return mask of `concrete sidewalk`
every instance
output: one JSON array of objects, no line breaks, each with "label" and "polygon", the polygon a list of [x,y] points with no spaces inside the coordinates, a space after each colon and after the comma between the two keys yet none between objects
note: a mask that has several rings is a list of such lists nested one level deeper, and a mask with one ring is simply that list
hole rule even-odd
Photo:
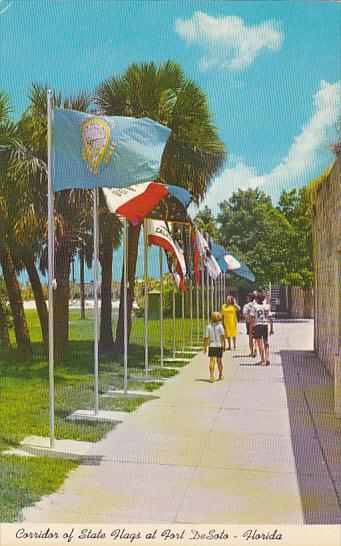
[{"label": "concrete sidewalk", "polygon": [[29,522],[72,523],[94,522],[101,523],[123,522],[144,523],[203,523],[258,524],[341,523],[340,497],[341,493],[341,422],[333,417],[333,391],[331,379],[317,362],[312,351],[312,321],[275,324],[275,335],[271,340],[273,350],[271,367],[256,366],[254,359],[248,357],[247,338],[241,324],[237,351],[224,354],[224,381],[208,383],[208,358],[201,354],[158,391],[160,398],[144,404],[106,437],[94,446],[94,452],[104,454],[104,459],[99,466],[81,466],[72,472],[60,490],[24,511],[24,519]]}]

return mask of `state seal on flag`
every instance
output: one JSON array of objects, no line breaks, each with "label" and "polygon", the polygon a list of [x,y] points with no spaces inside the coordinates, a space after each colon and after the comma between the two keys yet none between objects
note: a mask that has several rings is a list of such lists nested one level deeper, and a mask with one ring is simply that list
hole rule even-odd
[{"label": "state seal on flag", "polygon": [[116,145],[112,138],[111,126],[102,119],[94,118],[81,123],[82,145],[82,158],[91,174],[96,175],[102,171],[108,163],[111,157]]}]

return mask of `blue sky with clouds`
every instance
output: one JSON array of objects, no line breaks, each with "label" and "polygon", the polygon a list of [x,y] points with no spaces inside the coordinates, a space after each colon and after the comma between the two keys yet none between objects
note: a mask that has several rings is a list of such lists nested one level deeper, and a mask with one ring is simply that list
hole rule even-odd
[{"label": "blue sky with clouds", "polygon": [[334,136],[333,129],[340,108],[341,3],[333,2],[218,2],[173,1],[49,0],[0,0],[1,47],[1,87],[10,94],[16,115],[20,116],[27,104],[27,92],[32,81],[47,83],[67,95],[82,89],[90,91],[111,74],[120,74],[131,62],[148,61],[162,62],[170,58],[180,62],[188,75],[199,83],[207,94],[214,119],[228,150],[228,161],[207,195],[205,202],[215,210],[218,203],[239,187],[260,186],[276,199],[282,189],[303,185],[323,170],[332,159],[327,146]]}]

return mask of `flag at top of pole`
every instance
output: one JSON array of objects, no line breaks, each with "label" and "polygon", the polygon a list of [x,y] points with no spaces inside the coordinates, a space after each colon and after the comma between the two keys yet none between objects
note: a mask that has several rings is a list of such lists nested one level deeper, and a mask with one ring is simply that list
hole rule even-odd
[{"label": "flag at top of pole", "polygon": [[106,187],[126,187],[136,183],[148,182],[158,177],[163,152],[170,133],[170,129],[148,118],[135,118],[119,116],[99,116],[72,110],[55,108],[52,112],[51,120],[52,136],[51,148],[52,170],[52,187],[53,191],[75,188],[84,189],[92,189]]}]

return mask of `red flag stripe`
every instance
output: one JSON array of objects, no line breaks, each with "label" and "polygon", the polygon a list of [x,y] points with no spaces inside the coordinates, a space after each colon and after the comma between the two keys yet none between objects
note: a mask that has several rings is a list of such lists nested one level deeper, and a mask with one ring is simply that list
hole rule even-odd
[{"label": "red flag stripe", "polygon": [[170,242],[163,238],[156,235],[148,235],[148,241],[149,245],[153,244],[153,245],[162,247],[163,248],[167,251],[169,251],[175,258],[176,266],[176,270],[180,277],[180,287],[182,291],[186,290],[183,273],[181,266],[179,262],[174,248],[171,244]]},{"label": "red flag stripe", "polygon": [[169,192],[166,186],[153,182],[151,182],[144,192],[134,197],[127,202],[117,208],[116,213],[123,216],[136,225],[142,221],[148,214]]}]

